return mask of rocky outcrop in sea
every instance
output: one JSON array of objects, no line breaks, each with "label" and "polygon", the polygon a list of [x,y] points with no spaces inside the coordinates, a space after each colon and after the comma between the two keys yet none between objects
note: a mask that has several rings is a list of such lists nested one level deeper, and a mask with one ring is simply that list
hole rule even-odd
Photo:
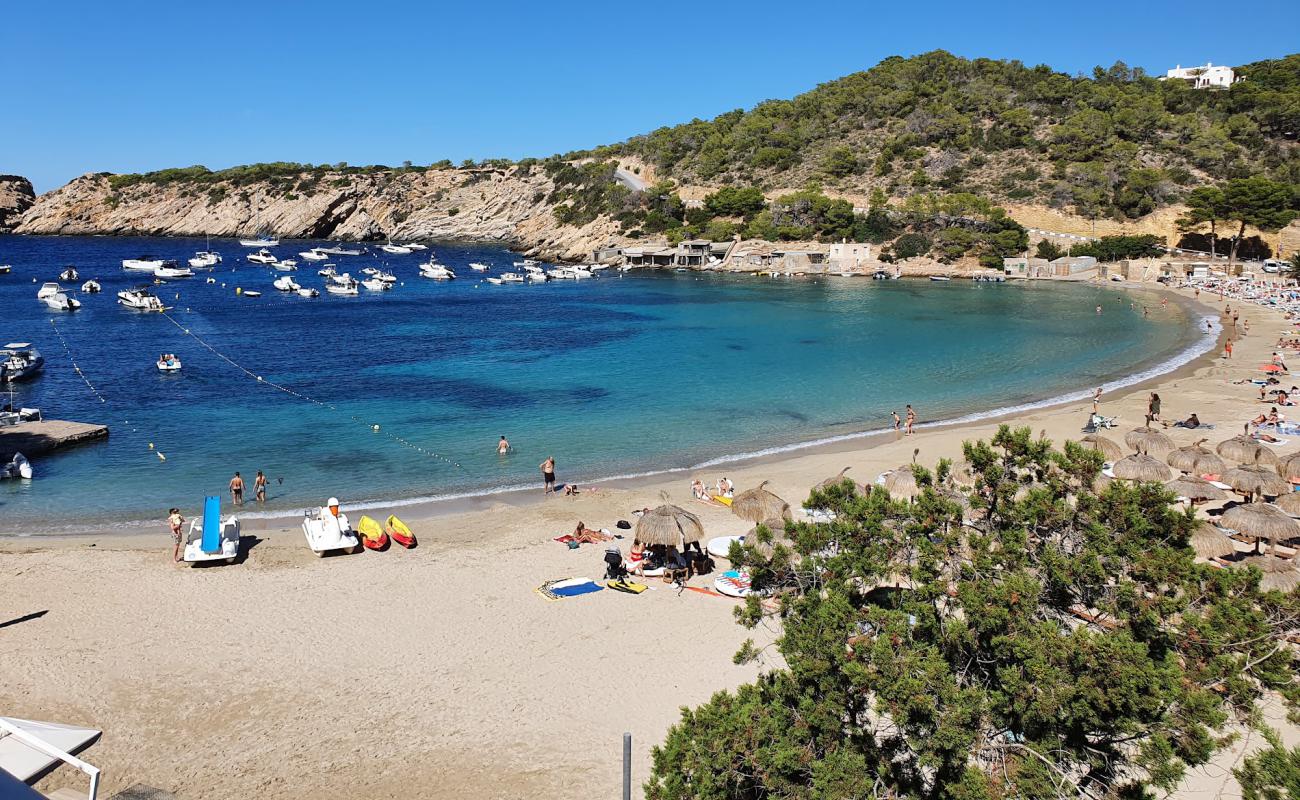
[{"label": "rocky outcrop in sea", "polygon": [[20,176],[6,175],[0,175],[0,233],[8,232],[16,224],[18,217],[33,205],[35,198],[33,187],[29,180]]}]

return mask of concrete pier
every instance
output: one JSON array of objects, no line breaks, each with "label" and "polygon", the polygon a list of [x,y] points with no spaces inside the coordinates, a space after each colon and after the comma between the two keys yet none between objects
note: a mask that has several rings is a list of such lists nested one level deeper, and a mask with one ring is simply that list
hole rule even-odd
[{"label": "concrete pier", "polygon": [[7,462],[17,451],[31,457],[76,444],[108,438],[109,430],[106,425],[91,424],[59,420],[43,420],[34,422],[24,422],[16,425],[0,427],[0,461]]}]

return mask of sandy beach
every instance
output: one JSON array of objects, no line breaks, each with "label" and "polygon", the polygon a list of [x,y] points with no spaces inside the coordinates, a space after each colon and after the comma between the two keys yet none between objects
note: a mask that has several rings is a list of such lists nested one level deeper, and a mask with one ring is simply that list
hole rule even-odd
[{"label": "sandy beach", "polygon": [[[770,641],[771,630],[746,631],[732,621],[735,601],[651,581],[652,590],[637,596],[608,591],[552,602],[533,591],[547,579],[603,575],[602,545],[571,550],[552,540],[582,522],[612,530],[635,509],[658,504],[661,492],[700,515],[709,537],[744,533],[751,525],[720,508],[689,499],[694,476],[710,485],[725,473],[742,490],[768,479],[770,489],[797,506],[815,483],[846,468],[862,483],[913,458],[929,467],[942,457],[960,457],[962,441],[990,437],[1002,420],[921,429],[916,435],[857,440],[755,461],[587,488],[573,497],[489,499],[449,512],[403,513],[421,540],[418,549],[315,559],[295,523],[246,526],[254,540],[243,564],[194,570],[174,564],[162,520],[155,535],[0,540],[0,674],[0,714],[100,727],[105,733],[86,758],[104,769],[104,796],[140,783],[186,798],[482,798],[616,796],[620,778],[621,734],[634,734],[634,784],[648,776],[650,750],[686,706],[753,678],[761,667],[732,665],[731,656],[746,638]],[[1197,415],[1216,430],[1166,430],[1180,447],[1206,437],[1212,444],[1242,432],[1242,423],[1264,410],[1255,387],[1232,382],[1259,375],[1281,333],[1294,328],[1273,311],[1244,305],[1251,332],[1236,341],[1231,361],[1214,351],[1168,374],[1102,398],[1101,413],[1120,418],[1112,439],[1142,424],[1148,392],[1160,392],[1166,421]],[[1058,441],[1079,437],[1092,402],[1079,401],[1019,414],[1013,421]],[[1239,796],[1230,772],[1240,745],[1189,777],[1179,797]],[[39,786],[81,785],[79,776],[61,769]],[[1203,309],[1222,312],[1223,300],[1202,293]],[[1292,440],[1278,454],[1300,450]]]}]

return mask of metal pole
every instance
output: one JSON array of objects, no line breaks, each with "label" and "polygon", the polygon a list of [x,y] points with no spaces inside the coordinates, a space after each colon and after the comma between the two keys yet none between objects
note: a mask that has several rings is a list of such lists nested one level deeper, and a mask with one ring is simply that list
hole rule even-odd
[{"label": "metal pole", "polygon": [[623,771],[622,800],[631,800],[631,769],[632,747],[632,737],[629,731],[623,734]]}]

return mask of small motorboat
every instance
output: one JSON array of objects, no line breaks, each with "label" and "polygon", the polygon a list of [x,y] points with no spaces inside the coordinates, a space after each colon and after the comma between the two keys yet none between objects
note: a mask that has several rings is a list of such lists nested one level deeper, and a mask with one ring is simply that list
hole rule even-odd
[{"label": "small motorboat", "polygon": [[329,278],[337,275],[336,268],[332,265],[326,265],[323,269],[319,270],[317,274],[320,276]]},{"label": "small motorboat", "polygon": [[17,478],[28,480],[33,478],[33,470],[30,463],[22,453],[15,453],[11,460],[7,463],[0,466],[0,478]]},{"label": "small motorboat", "polygon": [[422,251],[427,249],[427,246],[423,244],[410,242],[399,245],[413,251]]},{"label": "small motorboat", "polygon": [[391,284],[378,279],[379,278],[369,278],[361,282],[361,286],[370,291],[382,292],[391,289]]},{"label": "small motorboat", "polygon": [[581,266],[569,267],[569,271],[572,275],[573,279],[577,280],[593,278],[594,274],[590,269]]},{"label": "small motorboat", "polygon": [[157,369],[162,372],[177,372],[181,370],[182,366],[181,360],[175,354],[169,353],[161,354],[157,362]]},{"label": "small motorboat", "polygon": [[204,269],[211,268],[222,262],[222,258],[220,254],[214,251],[199,251],[187,261],[190,267],[196,269]]},{"label": "small motorboat", "polygon": [[267,236],[263,236],[251,239],[239,239],[239,245],[247,247],[257,247],[261,248],[278,246],[279,243],[278,238]]},{"label": "small motorboat", "polygon": [[366,549],[381,551],[387,548],[389,542],[388,537],[377,521],[363,514],[359,521],[357,530]]},{"label": "small motorboat", "polygon": [[328,254],[316,249],[305,251],[300,251],[298,254],[302,259],[312,261],[324,261],[328,259]]},{"label": "small motorboat", "polygon": [[167,310],[160,298],[153,294],[147,286],[141,286],[122,291],[117,294],[119,303],[129,308],[142,311],[151,311],[162,312]]},{"label": "small motorboat", "polygon": [[327,293],[332,294],[346,296],[355,296],[359,294],[359,283],[346,272],[341,275],[335,275],[327,279],[326,288]]},{"label": "small motorboat", "polygon": [[420,276],[436,280],[451,280],[456,278],[454,271],[443,265],[431,261],[420,266],[419,271]]},{"label": "small motorboat", "polygon": [[92,294],[101,292],[102,288],[100,284],[95,280],[91,279],[82,284],[80,291],[83,293]]},{"label": "small motorboat", "polygon": [[74,266],[68,266],[58,276],[60,281],[70,282],[74,282],[79,279],[79,275]]},{"label": "small motorboat", "polygon": [[306,298],[314,298],[319,297],[319,291],[313,288],[301,288],[297,290],[298,296]]},{"label": "small motorboat", "polygon": [[952,279],[948,276],[940,275],[932,275],[928,278],[932,281],[937,282],[948,282]]},{"label": "small motorboat", "polygon": [[121,262],[124,270],[131,271],[139,271],[152,273],[157,268],[166,265],[166,261],[147,255],[142,255],[134,259],[125,259]]},{"label": "small motorboat", "polygon": [[397,282],[397,278],[392,274],[382,270],[378,270],[371,276],[375,279],[390,284],[394,284]]},{"label": "small motorboat", "polygon": [[381,271],[377,268],[373,267],[367,267],[360,270],[360,274],[370,277],[377,275]]},{"label": "small motorboat", "polygon": [[380,246],[380,249],[389,254],[408,254],[413,251],[410,247],[389,243]]},{"label": "small motorboat", "polygon": [[488,277],[486,279],[489,284],[496,285],[501,285],[504,281],[498,277]]},{"label": "small motorboat", "polygon": [[273,287],[279,291],[288,292],[298,292],[302,287],[293,280],[291,276],[286,275],[278,278],[273,282]]},{"label": "small motorboat", "polygon": [[257,252],[248,255],[246,259],[250,262],[267,265],[274,264],[278,261],[277,257],[268,250],[264,248]]},{"label": "small motorboat", "polygon": [[415,535],[410,531],[409,527],[393,514],[387,518],[385,530],[389,537],[398,544],[405,548],[409,549],[415,547],[417,543]]},{"label": "small motorboat", "polygon": [[490,266],[486,264],[479,262],[471,262],[469,265],[472,270],[481,272],[490,270]]},{"label": "small motorboat", "polygon": [[260,298],[262,294],[260,291],[254,290],[242,291],[242,294],[244,297],[253,298]]},{"label": "small motorboat", "polygon": [[350,249],[339,246],[332,246],[321,248],[315,248],[315,251],[329,255],[354,256],[363,255],[363,250],[355,249]]},{"label": "small motorboat", "polygon": [[191,520],[185,543],[182,560],[191,565],[203,562],[222,561],[228,564],[233,563],[239,557],[240,525],[238,519],[232,516],[223,521],[220,517],[220,498],[216,496],[206,496],[202,520],[198,519]]},{"label": "small motorboat", "polygon": [[165,280],[193,277],[195,273],[187,267],[180,267],[174,262],[168,262],[168,264],[155,269],[153,274],[157,278]]},{"label": "small motorboat", "polygon": [[63,291],[62,287],[57,283],[47,282],[38,290],[37,297],[49,308],[60,311],[72,311],[82,307],[80,302]]},{"label": "small motorboat", "polygon": [[523,283],[525,279],[516,273],[510,272],[504,273],[500,276],[500,281],[503,283]]},{"label": "small motorboat", "polygon": [[5,264],[0,266],[0,274],[10,274],[12,270],[12,266]]},{"label": "small motorboat", "polygon": [[22,380],[35,376],[43,367],[44,359],[40,352],[29,343],[25,342],[12,342],[4,345],[0,352],[0,381],[11,382]]},{"label": "small motorboat", "polygon": [[291,259],[275,261],[271,266],[278,271],[295,271],[297,268],[297,262]]},{"label": "small motorboat", "polygon": [[358,552],[361,545],[345,514],[341,512],[337,498],[331,497],[327,502],[326,506],[308,511],[304,517],[302,528],[309,547],[318,556],[323,557],[325,553],[340,550],[350,553]]},{"label": "small motorboat", "polygon": [[528,270],[526,276],[528,281],[542,283],[547,282],[549,278],[546,273],[539,269]]}]

